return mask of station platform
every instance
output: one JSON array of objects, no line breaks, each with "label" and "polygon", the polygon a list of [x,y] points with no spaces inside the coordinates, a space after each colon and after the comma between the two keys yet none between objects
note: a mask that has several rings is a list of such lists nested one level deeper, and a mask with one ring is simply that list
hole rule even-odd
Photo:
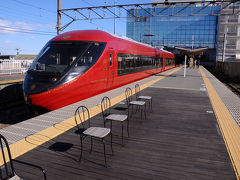
[{"label": "station platform", "polygon": [[[29,162],[40,166],[46,170],[48,179],[178,179],[239,179],[240,165],[240,136],[239,121],[240,103],[239,98],[235,95],[204,68],[194,69],[187,69],[186,77],[183,77],[183,68],[179,67],[127,85],[48,113],[5,128],[0,129],[0,133],[6,137],[10,145],[13,158]],[[119,103],[125,99],[125,90],[127,86],[133,88],[137,82],[140,86],[142,95],[153,96],[153,109],[147,111],[147,118],[141,120],[139,112],[134,113],[130,120],[130,137],[127,137],[126,124],[124,130],[124,146],[121,145],[121,126],[117,123],[113,123],[113,140],[114,156],[111,155],[110,144],[110,139],[107,139],[107,160],[108,168],[104,168],[103,148],[101,143],[94,141],[93,152],[89,154],[90,148],[90,141],[86,139],[82,162],[77,162],[80,155],[80,143],[79,136],[75,132],[74,112],[79,105],[88,106],[92,117],[91,121],[93,126],[103,126],[103,118],[101,114],[100,100],[107,95],[112,102],[114,112],[125,113],[114,109]],[[41,175],[37,170],[31,169],[15,164],[17,174],[25,179],[42,179]]]},{"label": "station platform", "polygon": [[24,81],[25,74],[13,74],[11,75],[0,75],[0,90],[6,87],[7,86],[12,85],[10,84],[21,83]]},{"label": "station platform", "polygon": [[12,82],[13,80],[13,82],[17,80],[18,81],[23,81],[23,80],[25,76],[25,74],[14,74],[10,75],[0,75],[0,84],[2,84],[6,82]]}]

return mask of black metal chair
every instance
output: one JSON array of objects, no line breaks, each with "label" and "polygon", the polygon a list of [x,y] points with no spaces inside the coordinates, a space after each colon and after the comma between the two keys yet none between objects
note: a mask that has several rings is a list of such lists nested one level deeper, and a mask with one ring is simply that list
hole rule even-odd
[{"label": "black metal chair", "polygon": [[142,114],[144,110],[145,118],[146,120],[146,105],[145,101],[142,101],[132,100],[132,89],[129,87],[127,87],[125,91],[126,102],[128,106],[128,108],[129,110],[131,105],[132,107],[132,115],[133,113],[133,106],[136,106],[136,110],[140,109],[141,111],[141,121],[142,119]]},{"label": "black metal chair", "polygon": [[13,162],[21,163],[21,164],[33,167],[40,170],[43,174],[43,178],[46,180],[47,180],[47,178],[45,170],[39,166],[26,162],[14,159],[13,160],[11,154],[10,149],[8,143],[6,139],[3,135],[0,134],[0,139],[1,153],[0,160],[1,165],[0,172],[0,179],[3,180],[20,180],[21,178],[17,175],[15,171]]},{"label": "black metal chair", "polygon": [[139,84],[136,84],[135,86],[135,90],[136,100],[142,100],[148,102],[149,106],[149,108],[150,106],[152,111],[152,97],[151,96],[141,95],[140,94],[140,88]]},{"label": "black metal chair", "polygon": [[[90,118],[90,114],[88,108],[84,106],[80,106],[76,109],[75,114],[75,120],[77,128],[77,132],[80,136],[81,150],[80,154],[79,161],[81,161],[83,149],[83,140],[86,136],[90,136],[91,138],[91,148],[90,152],[92,152],[93,140],[93,138],[100,139],[103,144],[104,150],[104,155],[105,167],[107,167],[106,155],[105,146],[105,142],[104,138],[108,135],[111,135],[111,150],[113,154],[112,141],[112,136],[111,129],[103,127],[91,127]],[[88,127],[85,125],[88,124]],[[86,122],[88,119],[88,123]]]},{"label": "black metal chair", "polygon": [[123,125],[124,121],[127,121],[127,132],[129,137],[129,122],[128,113],[127,115],[125,114],[117,114],[111,113],[111,103],[110,99],[106,96],[104,97],[103,98],[101,102],[101,108],[104,121],[104,127],[106,127],[106,122],[109,121],[110,121],[110,127],[112,131],[112,121],[120,122],[121,124],[122,129],[121,133],[122,137],[122,146],[123,144]]}]

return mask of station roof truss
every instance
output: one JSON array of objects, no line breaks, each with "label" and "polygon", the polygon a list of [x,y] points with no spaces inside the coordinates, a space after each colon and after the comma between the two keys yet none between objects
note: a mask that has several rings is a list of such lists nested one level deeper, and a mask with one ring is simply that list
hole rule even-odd
[{"label": "station roof truss", "polygon": [[[234,14],[239,14],[240,10],[235,8],[234,4],[238,2],[238,0],[207,0],[203,2],[199,0],[187,1],[170,1],[166,0],[162,2],[157,2],[138,4],[132,4],[110,5],[102,6],[86,7],[78,8],[62,9],[58,10],[58,15],[63,15],[68,17],[69,21],[63,26],[56,28],[61,31],[62,31],[72,23],[75,21],[80,21],[87,20],[91,22],[93,20],[105,19],[122,18],[127,18],[131,17],[138,18],[143,18],[135,13],[131,13],[131,8],[136,10],[141,9],[146,12],[147,16],[143,17],[165,17],[188,16],[219,16],[222,10],[226,8],[231,6],[232,11],[229,13]],[[203,10],[210,6],[218,6],[221,5],[221,10],[217,13],[215,11],[207,12]],[[186,14],[182,13],[186,8],[192,8],[191,14]],[[165,7],[159,12],[155,11],[156,8],[161,7]],[[169,10],[167,9],[172,8],[171,13],[166,13],[163,11]],[[201,7],[196,11],[194,11],[193,7],[197,7],[195,6]],[[150,11],[150,9],[154,9],[154,12]],[[174,10],[174,8],[178,8],[178,10]],[[115,10],[116,7],[116,12]],[[230,14],[225,14],[228,15]]]},{"label": "station roof truss", "polygon": [[198,55],[208,50],[210,48],[206,47],[196,48],[190,49],[192,48],[187,48],[175,46],[174,48],[178,50],[186,55],[192,55],[190,56]]}]

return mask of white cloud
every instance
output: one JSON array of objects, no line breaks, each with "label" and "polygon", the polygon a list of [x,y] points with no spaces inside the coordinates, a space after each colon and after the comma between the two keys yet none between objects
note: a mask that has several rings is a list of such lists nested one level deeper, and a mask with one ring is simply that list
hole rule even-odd
[{"label": "white cloud", "polygon": [[0,34],[14,34],[17,32],[12,31],[12,29],[8,27],[11,27],[12,23],[8,21],[0,20]]},{"label": "white cloud", "polygon": [[0,25],[3,26],[7,26],[11,24],[11,22],[7,21],[0,20]]},{"label": "white cloud", "polygon": [[25,31],[30,32],[34,30],[35,28],[26,23],[22,21],[12,21],[4,20],[0,20],[0,34],[10,34],[25,33],[20,31]]},{"label": "white cloud", "polygon": [[26,29],[32,31],[30,30],[34,30],[34,28],[28,24],[22,21],[17,21],[14,23],[12,24],[17,28],[22,29]]}]

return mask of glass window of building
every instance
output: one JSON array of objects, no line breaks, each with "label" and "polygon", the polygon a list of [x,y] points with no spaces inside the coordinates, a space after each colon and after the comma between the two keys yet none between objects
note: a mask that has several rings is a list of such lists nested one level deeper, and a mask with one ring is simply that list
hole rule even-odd
[{"label": "glass window of building", "polygon": [[[153,8],[146,9],[150,12],[156,17],[150,15],[142,9],[133,9],[129,10],[128,16],[127,27],[127,36],[137,41],[139,41],[157,46],[165,46],[172,47],[177,46],[192,47],[196,48],[203,47],[216,48],[217,24],[218,19],[217,16],[211,15],[207,16],[203,16],[203,14],[212,14],[209,12],[217,12],[220,10],[220,6],[210,6],[200,10],[202,7],[193,5],[186,8],[179,13],[178,12],[178,16],[169,16],[181,10],[184,6],[179,5],[176,7],[171,7],[164,10],[165,6],[160,6]],[[195,15],[191,16],[194,11]]]}]

